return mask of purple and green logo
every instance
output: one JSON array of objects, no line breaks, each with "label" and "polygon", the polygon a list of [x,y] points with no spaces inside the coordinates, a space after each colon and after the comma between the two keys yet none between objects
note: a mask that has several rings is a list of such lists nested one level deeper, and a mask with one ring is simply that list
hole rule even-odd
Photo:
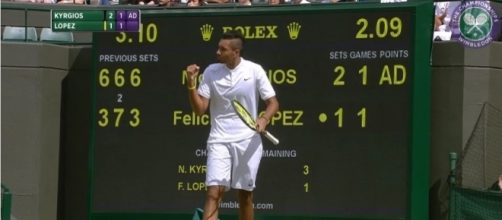
[{"label": "purple and green logo", "polygon": [[500,21],[498,16],[494,9],[490,5],[489,1],[481,0],[483,1],[466,1],[457,7],[453,13],[452,19],[453,25],[457,27],[460,34],[458,40],[467,47],[477,48],[486,46],[492,41],[498,38],[500,31]]}]

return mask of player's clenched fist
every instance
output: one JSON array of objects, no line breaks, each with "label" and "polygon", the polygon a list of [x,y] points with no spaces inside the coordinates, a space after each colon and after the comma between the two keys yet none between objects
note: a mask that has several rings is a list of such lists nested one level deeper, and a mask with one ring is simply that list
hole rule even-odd
[{"label": "player's clenched fist", "polygon": [[200,67],[199,66],[195,64],[190,64],[192,65],[187,66],[186,70],[187,70],[188,77],[190,78],[194,78],[198,75]]},{"label": "player's clenched fist", "polygon": [[191,90],[196,88],[196,80],[199,73],[200,68],[199,66],[195,64],[190,64],[192,65],[187,66],[186,70],[187,72],[187,83],[188,89],[190,89]]}]

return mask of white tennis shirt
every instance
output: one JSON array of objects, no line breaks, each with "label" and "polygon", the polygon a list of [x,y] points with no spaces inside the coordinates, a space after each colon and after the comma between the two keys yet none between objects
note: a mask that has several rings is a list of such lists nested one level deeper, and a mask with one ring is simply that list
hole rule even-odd
[{"label": "white tennis shirt", "polygon": [[241,58],[241,62],[233,69],[227,68],[225,64],[219,63],[212,64],[207,67],[203,74],[203,79],[198,89],[198,94],[210,100],[209,106],[211,123],[211,128],[207,143],[225,143],[243,140],[252,137],[256,132],[247,127],[241,120],[234,110],[231,101],[234,99],[238,100],[250,113],[256,119],[257,115],[258,101],[259,96],[262,100],[266,100],[276,95],[274,90],[270,82],[267,77],[265,70],[258,64]]}]

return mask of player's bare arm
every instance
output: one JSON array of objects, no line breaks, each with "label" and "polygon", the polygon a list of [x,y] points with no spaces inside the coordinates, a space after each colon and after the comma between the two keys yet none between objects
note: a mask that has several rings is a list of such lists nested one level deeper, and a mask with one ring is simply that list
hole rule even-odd
[{"label": "player's bare arm", "polygon": [[258,118],[257,120],[256,127],[256,131],[260,133],[261,133],[266,130],[266,128],[272,118],[279,109],[279,103],[276,97],[275,96],[265,100],[266,108],[265,113]]},{"label": "player's bare arm", "polygon": [[204,97],[200,96],[197,92],[197,80],[199,73],[200,68],[199,66],[195,64],[190,64],[192,65],[187,66],[186,70],[187,72],[187,86],[189,94],[189,98],[192,109],[196,114],[201,115],[205,113],[207,111],[209,100]]}]

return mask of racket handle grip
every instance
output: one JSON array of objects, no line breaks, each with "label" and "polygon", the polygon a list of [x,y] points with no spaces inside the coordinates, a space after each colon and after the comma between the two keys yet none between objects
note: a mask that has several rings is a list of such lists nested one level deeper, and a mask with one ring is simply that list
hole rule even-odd
[{"label": "racket handle grip", "polygon": [[279,140],[267,131],[265,131],[264,130],[263,135],[275,145],[279,144]]}]

